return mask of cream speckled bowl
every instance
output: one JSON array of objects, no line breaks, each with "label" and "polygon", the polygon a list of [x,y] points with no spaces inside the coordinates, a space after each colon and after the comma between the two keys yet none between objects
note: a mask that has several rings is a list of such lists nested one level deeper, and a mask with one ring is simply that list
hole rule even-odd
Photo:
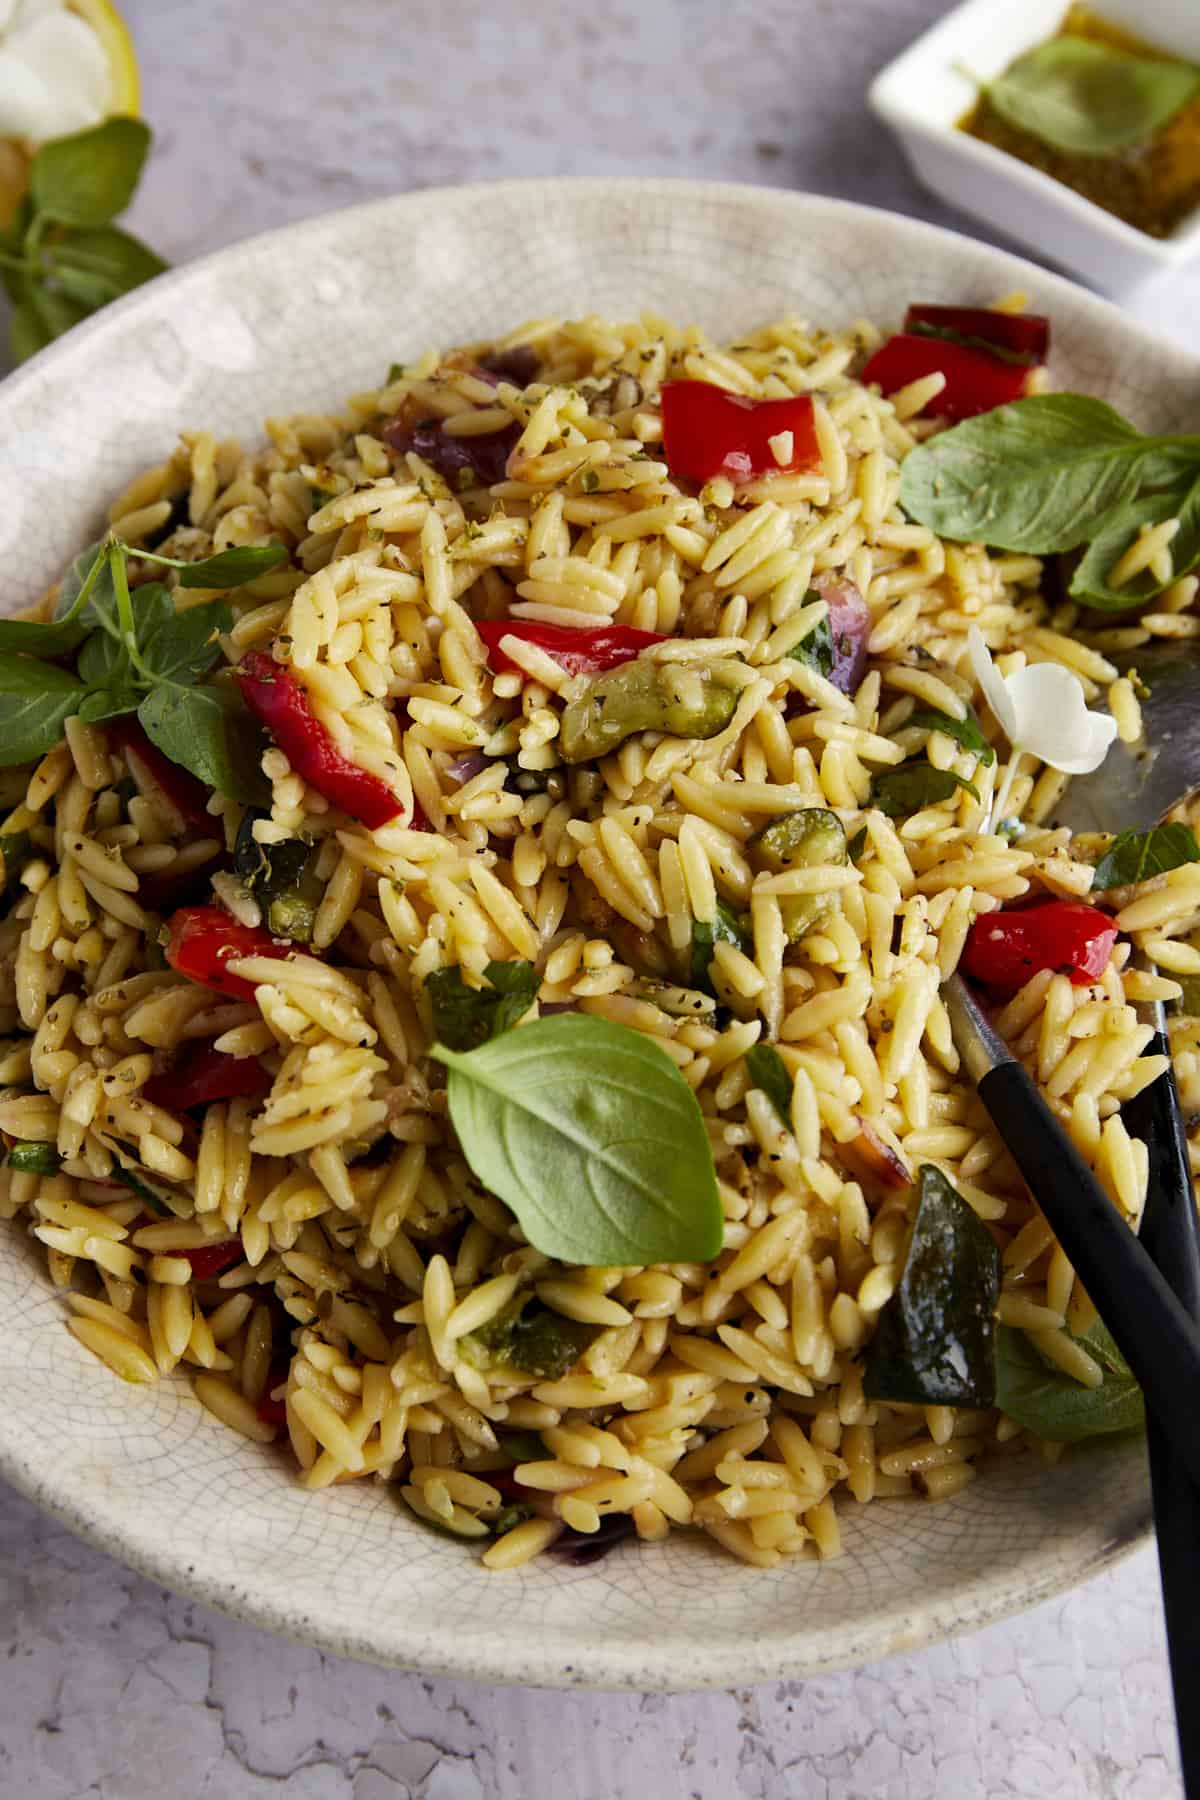
[{"label": "cream speckled bowl", "polygon": [[[794,1676],[880,1657],[996,1618],[1050,1596],[1105,1566],[1146,1534],[1150,1513],[1143,1452],[1137,1444],[1079,1454],[1055,1468],[1016,1458],[941,1507],[902,1502],[843,1508],[845,1558],[757,1573],[682,1535],[663,1547],[625,1547],[588,1569],[545,1560],[506,1576],[488,1576],[469,1552],[414,1525],[380,1487],[353,1483],[310,1496],[294,1484],[281,1458],[243,1443],[204,1412],[185,1386],[124,1387],[64,1330],[62,1306],[20,1234],[0,1225],[0,1474],[93,1542],[152,1577],[253,1622],[356,1657],[499,1681],[683,1689]],[[729,334],[791,309],[838,328],[861,314],[892,323],[911,299],[983,302],[1020,285],[1053,317],[1056,381],[1103,395],[1144,426],[1178,430],[1200,399],[1200,364],[1154,340],[1106,304],[1012,257],[944,231],[839,202],[754,189],[664,182],[527,182],[415,193],[302,224],[230,249],[152,284],[76,331],[0,386],[0,535],[11,610],[29,602],[100,525],[103,505],[140,467],[164,456],[180,426],[255,434],[264,415],[322,406],[377,382],[391,360],[506,328],[532,313],[628,313],[649,307]]]}]

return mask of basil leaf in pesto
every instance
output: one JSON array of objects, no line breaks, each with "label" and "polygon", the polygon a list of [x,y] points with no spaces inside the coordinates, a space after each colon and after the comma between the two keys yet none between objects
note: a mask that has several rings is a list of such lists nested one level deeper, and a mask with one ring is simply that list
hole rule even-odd
[{"label": "basil leaf in pesto", "polygon": [[1070,155],[1103,156],[1132,145],[1145,143],[1200,91],[1200,68],[1186,62],[1141,56],[1065,32],[1051,38],[1022,55],[1000,76],[982,86],[991,105],[1009,124]]}]

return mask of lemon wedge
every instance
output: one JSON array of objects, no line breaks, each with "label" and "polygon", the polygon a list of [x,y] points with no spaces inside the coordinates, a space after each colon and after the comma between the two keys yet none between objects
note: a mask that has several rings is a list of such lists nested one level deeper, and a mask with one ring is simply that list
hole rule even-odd
[{"label": "lemon wedge", "polygon": [[109,0],[0,0],[0,221],[7,221],[26,190],[30,157],[42,142],[92,127],[114,113],[137,115],[140,95],[136,59],[125,23]]}]

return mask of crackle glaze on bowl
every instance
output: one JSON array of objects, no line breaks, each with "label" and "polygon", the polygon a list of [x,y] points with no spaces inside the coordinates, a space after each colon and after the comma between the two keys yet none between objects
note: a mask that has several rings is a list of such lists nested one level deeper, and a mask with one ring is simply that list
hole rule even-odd
[{"label": "crackle glaze on bowl", "polygon": [[[905,1502],[843,1507],[844,1559],[755,1571],[680,1533],[664,1546],[625,1547],[588,1569],[545,1559],[508,1575],[487,1575],[471,1554],[409,1521],[379,1485],[346,1484],[312,1496],[296,1485],[282,1457],[243,1442],[204,1412],[184,1385],[123,1386],[64,1330],[62,1305],[19,1232],[0,1226],[0,1474],[97,1545],[157,1580],[260,1625],[368,1660],[498,1681],[678,1689],[761,1681],[855,1664],[990,1621],[1061,1591],[1114,1560],[1148,1531],[1149,1501],[1141,1445],[1084,1453],[1051,1469],[1030,1456],[1005,1463],[944,1506]],[[1104,396],[1146,428],[1180,429],[1200,398],[1200,363],[1155,341],[1106,304],[1008,255],[938,229],[845,203],[754,189],[665,182],[528,182],[415,193],[318,219],[232,248],[154,283],[80,328],[0,386],[0,546],[7,575],[6,610],[28,604],[101,525],[103,506],[140,467],[163,458],[181,426],[255,435],[265,414],[320,408],[378,381],[392,359],[502,330],[535,313],[626,315],[647,307],[728,334],[790,310],[837,328],[862,315],[893,323],[912,299],[982,302],[1020,286],[1053,318],[1055,381]]]}]

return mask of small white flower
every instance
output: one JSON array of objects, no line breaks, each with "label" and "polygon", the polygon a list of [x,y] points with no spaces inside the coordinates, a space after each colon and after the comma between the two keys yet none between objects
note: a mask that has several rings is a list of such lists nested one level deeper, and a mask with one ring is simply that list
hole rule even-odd
[{"label": "small white flower", "polygon": [[110,106],[110,73],[108,60],[97,34],[86,21],[66,8],[63,0],[0,0],[0,135],[42,141],[100,123]]},{"label": "small white flower", "polygon": [[1056,663],[1037,663],[1004,677],[995,666],[980,630],[972,625],[967,641],[970,666],[990,707],[1016,754],[1029,754],[1061,772],[1073,775],[1090,773],[1101,765],[1117,733],[1116,720],[1088,709],[1079,677]]}]

